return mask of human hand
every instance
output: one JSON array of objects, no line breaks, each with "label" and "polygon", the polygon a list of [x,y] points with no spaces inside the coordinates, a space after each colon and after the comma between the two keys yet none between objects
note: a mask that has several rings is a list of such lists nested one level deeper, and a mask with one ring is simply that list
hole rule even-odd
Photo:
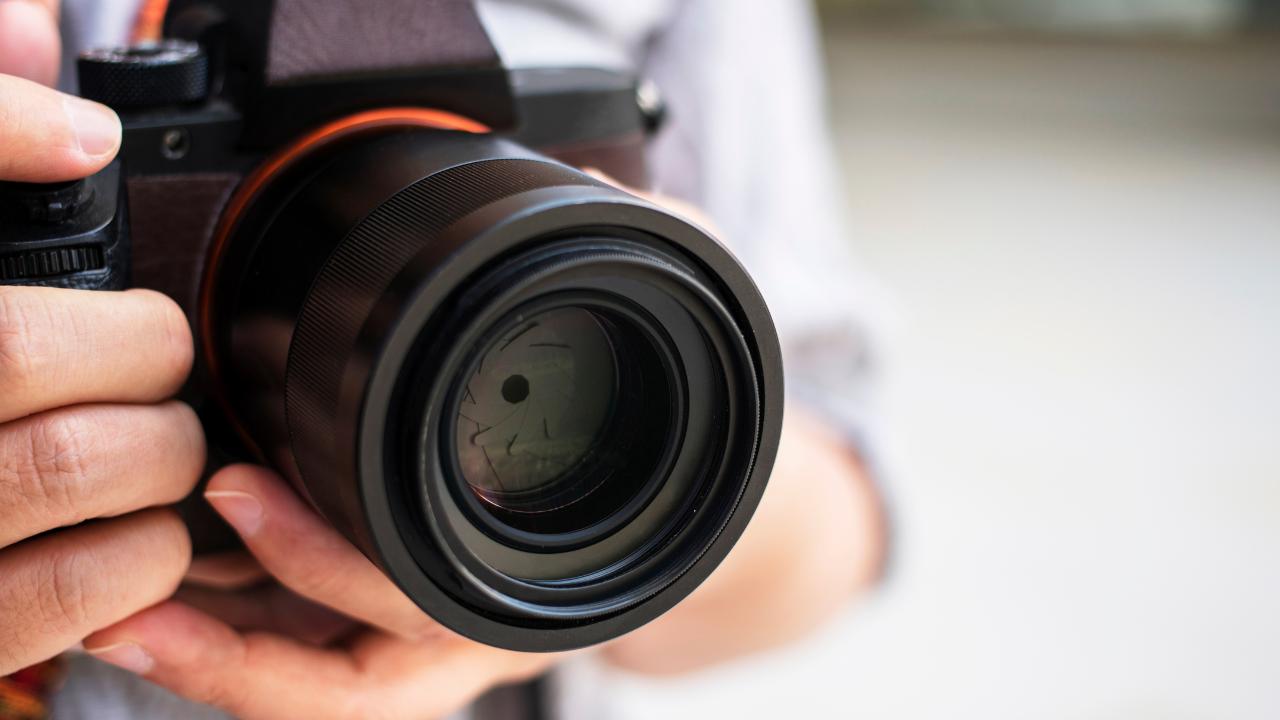
[{"label": "human hand", "polygon": [[304,503],[278,475],[261,467],[242,465],[225,468],[211,479],[205,496],[242,537],[251,555],[197,559],[187,585],[174,600],[144,611],[85,640],[85,647],[98,657],[138,673],[191,700],[216,706],[245,719],[382,717],[435,718],[449,714],[495,685],[531,677],[554,663],[559,656],[510,652],[482,645],[450,633],[424,613],[351,544]]},{"label": "human hand", "polygon": [[48,89],[57,79],[60,48],[56,20],[57,0],[0,0],[0,134],[0,181],[48,182],[77,179],[98,171],[113,159],[120,145],[121,126],[114,112],[99,104]]},{"label": "human hand", "polygon": [[0,72],[30,80],[50,87],[56,83],[59,68],[61,46],[57,23],[59,0],[0,0]]},{"label": "human hand", "polygon": [[[148,291],[105,293],[33,287],[0,287],[0,677],[58,654],[91,633],[171,595],[187,568],[190,552],[186,530],[171,511],[148,509],[177,501],[192,489],[204,464],[204,438],[197,418],[188,406],[166,400],[178,390],[190,369],[193,350],[188,324],[179,308],[164,296]],[[74,179],[97,171],[112,159],[120,143],[120,124],[110,109],[53,91],[27,79],[0,74],[0,180],[38,182]],[[0,69],[51,82],[57,71],[57,37],[52,6],[43,2],[0,2]]]},{"label": "human hand", "polygon": [[191,341],[185,318],[173,302],[152,291],[109,293],[43,288],[0,287],[0,676],[54,656],[91,633],[169,596],[180,582],[190,557],[190,542],[183,524],[171,511],[145,509],[176,502],[192,490],[204,463],[204,440],[199,421],[189,406],[165,400],[179,388],[191,363]]}]

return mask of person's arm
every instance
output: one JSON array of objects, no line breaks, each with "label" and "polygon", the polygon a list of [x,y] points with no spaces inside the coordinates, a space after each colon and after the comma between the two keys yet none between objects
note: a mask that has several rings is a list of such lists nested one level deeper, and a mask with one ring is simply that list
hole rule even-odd
[{"label": "person's arm", "polygon": [[790,0],[759,0],[746,6],[736,0],[690,0],[647,50],[647,69],[672,106],[670,124],[656,144],[653,162],[658,188],[703,208],[760,284],[780,330],[786,363],[789,405],[782,449],[766,495],[742,541],[704,587],[664,617],[611,645],[607,653],[612,662],[638,672],[679,672],[784,643],[817,626],[878,576],[887,545],[882,501],[861,454],[870,443],[871,388],[875,363],[872,341],[877,300],[873,285],[851,260],[842,223],[840,192],[826,125],[813,22],[806,3]]},{"label": "person's arm", "polygon": [[775,471],[757,513],[731,554],[702,587],[664,616],[606,647],[606,657],[617,666],[647,674],[676,674],[787,643],[817,627],[855,594],[875,581],[883,553],[884,536],[877,493],[861,463],[838,435],[823,423],[796,407],[789,408]]}]

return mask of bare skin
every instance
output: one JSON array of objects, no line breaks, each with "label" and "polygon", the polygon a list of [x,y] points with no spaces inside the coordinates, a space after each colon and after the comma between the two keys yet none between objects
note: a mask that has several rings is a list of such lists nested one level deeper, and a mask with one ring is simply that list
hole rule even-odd
[{"label": "bare skin", "polygon": [[[182,385],[192,362],[191,338],[181,310],[165,296],[146,291],[105,294],[44,289],[0,287],[0,610],[0,676],[52,656],[90,634],[171,596],[187,569],[191,550],[186,531],[174,513],[161,509],[192,490],[204,461],[204,436],[192,410],[167,399]],[[97,171],[112,159],[120,143],[120,124],[109,108],[65,97],[39,84],[57,77],[58,42],[53,5],[42,2],[0,2],[0,73],[0,118],[0,180],[47,181],[76,178]]]},{"label": "bare skin", "polygon": [[[168,298],[146,291],[96,293],[36,288],[0,288],[0,676],[50,657],[82,640],[87,651],[185,696],[247,718],[441,717],[464,705],[489,687],[541,673],[561,657],[500,651],[453,635],[429,618],[268,469],[245,465],[226,467],[211,480],[205,497],[240,533],[249,552],[192,559],[186,530],[166,506],[191,491],[205,460],[204,438],[192,410],[170,399],[191,369],[192,345],[185,318]],[[674,611],[602,649],[609,662],[643,673],[683,673],[787,642],[813,629],[874,579],[883,547],[878,500],[857,458],[821,423],[791,408],[774,477],[747,534],[712,578]],[[120,146],[120,126],[110,110],[53,92],[58,56],[55,0],[0,0],[0,180],[51,181],[85,176],[107,164]]]}]

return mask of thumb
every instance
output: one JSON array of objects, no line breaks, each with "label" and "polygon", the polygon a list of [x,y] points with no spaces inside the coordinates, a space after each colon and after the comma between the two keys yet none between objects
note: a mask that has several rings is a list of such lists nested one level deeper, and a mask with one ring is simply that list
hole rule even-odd
[{"label": "thumb", "polygon": [[121,125],[115,113],[104,105],[60,93],[33,82],[15,77],[0,75],[0,149],[0,180],[32,182],[51,182],[81,178],[96,172],[109,163],[118,150],[121,140]]},{"label": "thumb", "polygon": [[0,73],[11,74],[50,86],[57,83],[60,60],[61,46],[56,17],[56,3],[52,0],[0,0]]}]

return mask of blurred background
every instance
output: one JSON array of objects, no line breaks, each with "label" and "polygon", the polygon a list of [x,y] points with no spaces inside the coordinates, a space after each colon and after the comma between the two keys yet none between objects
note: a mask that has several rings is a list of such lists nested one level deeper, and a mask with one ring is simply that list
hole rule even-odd
[{"label": "blurred background", "polygon": [[822,636],[787,652],[678,682],[606,676],[620,718],[842,717],[855,718],[1280,718],[1280,331],[1280,3],[1242,0],[834,0],[821,4],[835,144],[845,169],[852,244],[892,297],[897,313],[889,343],[884,457],[900,521],[897,563],[887,585]]}]

